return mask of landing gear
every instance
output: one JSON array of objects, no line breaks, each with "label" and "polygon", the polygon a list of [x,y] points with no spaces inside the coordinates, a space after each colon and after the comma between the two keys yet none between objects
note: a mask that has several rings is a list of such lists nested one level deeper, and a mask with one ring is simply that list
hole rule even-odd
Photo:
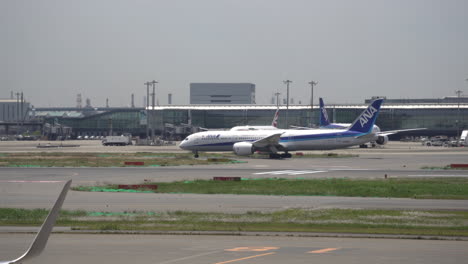
[{"label": "landing gear", "polygon": [[276,153],[270,153],[269,156],[270,159],[277,159],[281,158],[281,155]]},{"label": "landing gear", "polygon": [[275,159],[286,158],[290,158],[293,156],[290,153],[286,152],[282,154],[274,153],[270,153],[269,156],[270,159]]},{"label": "landing gear", "polygon": [[194,155],[194,158],[199,158],[199,156],[198,151],[193,151]]}]

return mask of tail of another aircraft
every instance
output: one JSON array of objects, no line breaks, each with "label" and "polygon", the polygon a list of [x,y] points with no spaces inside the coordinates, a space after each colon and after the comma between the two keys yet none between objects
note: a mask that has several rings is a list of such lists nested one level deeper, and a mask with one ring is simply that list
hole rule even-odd
[{"label": "tail of another aircraft", "polygon": [[320,110],[320,115],[319,126],[321,127],[325,127],[330,125],[330,123],[327,112],[324,106],[324,103],[322,98],[319,98]]},{"label": "tail of another aircraft", "polygon": [[49,214],[41,227],[34,240],[27,251],[20,257],[16,259],[5,262],[0,261],[0,264],[7,264],[22,263],[26,260],[28,260],[39,255],[44,249],[47,243],[50,234],[52,230],[66,196],[71,184],[72,180],[68,180],[64,186],[59,196]]},{"label": "tail of another aircraft", "polygon": [[279,108],[278,108],[275,113],[274,118],[272,122],[271,126],[276,127],[277,127],[277,122],[279,115]]},{"label": "tail of another aircraft", "polygon": [[381,105],[382,105],[383,99],[377,99],[370,104],[366,110],[361,113],[358,117],[352,124],[348,130],[350,130],[367,134],[371,132],[375,123],[377,117],[379,113]]}]

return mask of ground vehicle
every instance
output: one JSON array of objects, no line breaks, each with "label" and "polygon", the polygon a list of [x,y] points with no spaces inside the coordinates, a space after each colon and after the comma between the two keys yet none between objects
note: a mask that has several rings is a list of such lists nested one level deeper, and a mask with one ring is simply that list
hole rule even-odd
[{"label": "ground vehicle", "polygon": [[468,130],[463,130],[461,135],[460,138],[460,144],[464,146],[468,146]]},{"label": "ground vehicle", "polygon": [[449,146],[450,142],[449,138],[447,136],[439,135],[441,136],[436,136],[432,137],[428,140],[422,142],[423,145],[428,146]]},{"label": "ground vehicle", "polygon": [[131,136],[127,136],[121,135],[123,136],[107,136],[102,140],[102,144],[105,146],[119,146],[132,145],[132,143]]}]

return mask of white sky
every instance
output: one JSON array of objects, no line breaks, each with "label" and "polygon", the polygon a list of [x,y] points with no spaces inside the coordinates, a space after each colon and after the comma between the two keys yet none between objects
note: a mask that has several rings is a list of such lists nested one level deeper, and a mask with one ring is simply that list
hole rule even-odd
[{"label": "white sky", "polygon": [[23,91],[27,99],[37,106],[75,106],[77,93],[91,100],[93,106],[104,106],[107,97],[111,106],[128,106],[133,92],[136,105],[141,107],[146,90],[143,83],[154,79],[158,81],[157,90],[159,104],[167,104],[167,93],[173,93],[173,104],[189,104],[189,82],[250,82],[256,84],[257,104],[268,104],[275,91],[287,95],[283,80],[289,79],[293,81],[290,87],[291,97],[307,105],[310,101],[310,80],[319,82],[314,91],[315,104],[321,95],[327,104],[340,103],[359,103],[374,95],[383,95],[389,98],[429,98],[455,95],[454,91],[461,89],[468,96],[468,21],[468,0],[303,0],[231,0],[144,1],[140,0],[0,0],[0,98],[8,98],[11,91]]}]

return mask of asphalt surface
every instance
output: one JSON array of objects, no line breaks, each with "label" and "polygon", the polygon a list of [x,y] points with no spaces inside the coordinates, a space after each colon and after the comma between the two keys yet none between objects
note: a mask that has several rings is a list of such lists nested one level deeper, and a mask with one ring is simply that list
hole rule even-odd
[{"label": "asphalt surface", "polygon": [[[173,236],[161,235],[101,235],[54,234],[50,237],[48,245],[43,254],[27,263],[31,264],[40,263],[67,263],[71,264],[94,263],[101,263],[126,264],[131,263],[188,264],[224,264],[231,263],[266,264],[324,263],[333,264],[363,264],[378,263],[383,264],[406,263],[436,264],[465,263],[468,256],[468,241],[412,240],[349,238],[262,237],[248,236],[191,236],[177,235]],[[16,234],[0,234],[0,259],[10,259],[20,255],[32,239],[34,235]]]}]

